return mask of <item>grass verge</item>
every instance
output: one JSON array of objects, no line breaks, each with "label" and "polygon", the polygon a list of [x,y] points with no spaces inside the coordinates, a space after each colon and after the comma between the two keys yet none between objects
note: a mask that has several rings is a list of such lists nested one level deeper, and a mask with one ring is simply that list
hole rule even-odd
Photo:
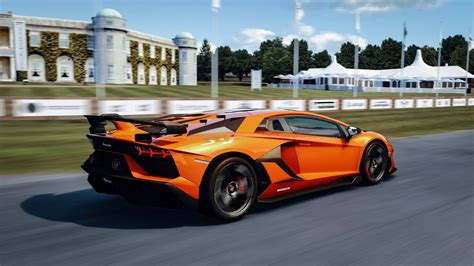
[{"label": "grass verge", "polygon": [[[91,147],[84,135],[88,132],[88,125],[83,121],[0,121],[0,145],[1,149],[0,158],[0,175],[21,174],[37,174],[75,172],[81,172],[80,166],[91,151]],[[384,134],[390,137],[397,137],[438,133],[466,129],[474,129],[474,107],[457,107],[451,108],[369,111],[326,113],[330,116],[367,130],[373,130]]]},{"label": "grass verge", "polygon": [[[211,98],[211,88],[209,84],[200,84],[197,86],[159,86],[137,85],[119,85],[106,87],[106,96],[110,97],[151,98],[149,97],[170,98]],[[69,85],[47,84],[34,85],[36,84],[16,85],[5,84],[0,86],[0,96],[6,96],[29,97],[37,96],[42,97],[95,97],[95,87],[92,85]],[[283,98],[288,99],[292,97],[292,89],[272,88],[262,88],[262,91],[251,91],[249,84],[241,83],[221,83],[219,86],[219,98],[225,99],[232,98],[248,99],[271,98]],[[327,91],[321,90],[299,89],[298,94],[300,98],[329,98],[352,97],[352,91]],[[379,93],[375,92],[371,93],[359,92],[358,97],[399,97],[399,93]],[[435,94],[419,93],[405,93],[405,97],[414,97],[435,96]],[[461,96],[458,94],[443,94],[440,96]]]}]

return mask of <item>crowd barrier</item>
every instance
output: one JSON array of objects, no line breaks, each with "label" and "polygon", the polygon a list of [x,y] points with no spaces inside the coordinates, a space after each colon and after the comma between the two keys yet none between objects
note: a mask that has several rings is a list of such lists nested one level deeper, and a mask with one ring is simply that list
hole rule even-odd
[{"label": "crowd barrier", "polygon": [[365,98],[301,99],[244,99],[240,100],[192,99],[109,99],[84,98],[80,99],[66,98],[27,98],[7,97],[0,100],[0,119],[35,118],[72,118],[88,114],[118,113],[122,115],[143,116],[148,116],[173,113],[177,114],[201,112],[215,109],[255,108],[283,109],[316,112],[346,110],[372,110],[418,108],[435,108],[469,106],[474,106],[474,97],[455,97],[385,98],[375,98],[369,99]]}]

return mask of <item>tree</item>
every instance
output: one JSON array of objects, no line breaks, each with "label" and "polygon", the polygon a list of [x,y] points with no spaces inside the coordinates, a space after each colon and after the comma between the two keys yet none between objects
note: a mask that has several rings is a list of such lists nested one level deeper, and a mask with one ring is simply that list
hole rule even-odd
[{"label": "tree", "polygon": [[408,47],[405,53],[405,66],[409,65],[413,63],[416,56],[416,53],[418,49],[420,49],[421,48],[417,46],[413,44],[409,46]]},{"label": "tree", "polygon": [[242,81],[244,74],[248,74],[251,70],[251,60],[252,56],[249,54],[247,50],[243,49],[244,50],[239,50],[235,51],[233,55],[234,57],[234,63],[232,67],[231,68],[233,73],[237,75],[239,81]]},{"label": "tree", "polygon": [[200,53],[197,56],[197,76],[198,80],[209,81],[211,78],[211,59],[212,55],[211,48],[207,40],[208,39],[204,39],[202,46],[200,49]]},{"label": "tree", "polygon": [[[450,61],[449,64],[451,65],[455,65],[459,66],[465,70],[466,66],[467,46],[458,46],[451,55]],[[470,73],[474,73],[474,50],[471,50],[469,54],[470,58],[469,59],[469,71]]]},{"label": "tree", "polygon": [[381,48],[381,59],[382,57],[381,68],[384,69],[388,69],[399,68],[401,64],[401,55],[402,43],[391,38],[382,41]]},{"label": "tree", "polygon": [[437,66],[437,51],[435,48],[428,46],[424,45],[421,49],[423,59],[426,64],[433,66]]},{"label": "tree", "polygon": [[340,52],[336,53],[337,61],[343,66],[347,68],[353,68],[354,66],[354,59],[355,45],[349,42],[348,42],[341,44]]},{"label": "tree", "polygon": [[382,58],[381,56],[382,52],[380,47],[376,45],[371,45],[369,44],[360,54],[360,68],[365,69],[381,69],[383,64],[382,63]]},{"label": "tree", "polygon": [[287,73],[291,73],[291,57],[288,51],[287,47],[284,46],[281,38],[276,38],[273,40],[268,40],[262,43],[260,51],[261,51],[262,65],[262,70],[263,77],[266,82],[270,82],[274,80],[274,76],[281,74]]},{"label": "tree", "polygon": [[253,69],[257,70],[262,69],[262,57],[261,52],[260,50],[256,50],[251,57],[250,61],[250,65],[251,69]]},{"label": "tree", "polygon": [[[302,39],[300,40],[299,41],[299,62],[298,67],[299,71],[304,70],[306,70],[310,68],[312,64],[312,51],[309,49],[307,41],[306,41]],[[294,40],[293,40],[288,47],[288,51],[291,56],[291,67],[293,67],[293,62],[294,44]]]},{"label": "tree", "polygon": [[[442,40],[441,61],[441,65],[443,65],[446,63],[450,63],[453,52],[459,47],[467,47],[467,42],[463,36],[461,35],[453,35],[455,36],[450,36]],[[463,49],[466,51],[466,48]]]},{"label": "tree", "polygon": [[217,48],[218,54],[219,76],[221,81],[224,81],[225,77],[225,74],[230,72],[232,71],[232,67],[235,61],[231,48],[228,46],[221,46]]},{"label": "tree", "polygon": [[324,50],[318,53],[314,53],[312,57],[312,63],[311,67],[318,68],[324,68],[328,66],[331,62],[331,57],[328,52],[327,50]]}]

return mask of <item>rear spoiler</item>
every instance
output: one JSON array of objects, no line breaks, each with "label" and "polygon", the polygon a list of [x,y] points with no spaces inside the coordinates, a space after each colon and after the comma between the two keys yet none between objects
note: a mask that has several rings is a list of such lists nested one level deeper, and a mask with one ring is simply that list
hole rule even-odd
[{"label": "rear spoiler", "polygon": [[151,126],[144,130],[153,135],[181,134],[187,133],[187,125],[175,122],[165,121],[159,121],[157,122],[141,120],[125,118],[117,114],[104,114],[99,116],[95,115],[85,115],[90,125],[89,130],[91,134],[105,134],[106,132],[105,126],[107,121],[115,122],[113,121],[131,123],[137,125],[142,125]]}]

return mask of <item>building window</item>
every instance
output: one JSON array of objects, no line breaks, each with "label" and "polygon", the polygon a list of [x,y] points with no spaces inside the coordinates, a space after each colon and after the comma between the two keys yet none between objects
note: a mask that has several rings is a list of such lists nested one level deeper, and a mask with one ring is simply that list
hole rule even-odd
[{"label": "building window", "polygon": [[143,50],[143,43],[139,43],[138,46],[138,54],[139,56],[143,56],[144,55]]},{"label": "building window", "polygon": [[175,61],[175,50],[173,49],[174,50],[170,50],[172,51],[171,54],[171,63],[173,63],[174,65]]},{"label": "building window", "polygon": [[9,28],[0,28],[0,47],[9,47],[10,45],[10,32]]},{"label": "building window", "polygon": [[182,59],[183,63],[185,61],[187,61],[187,52],[186,51],[182,51]]},{"label": "building window", "polygon": [[166,59],[166,49],[167,48],[163,47],[161,49],[161,61],[165,61]]},{"label": "building window", "polygon": [[106,25],[110,25],[108,26],[113,25],[113,21],[107,20],[106,23]]},{"label": "building window", "polygon": [[151,45],[150,48],[150,58],[155,58],[156,56],[156,50],[155,46]]},{"label": "building window", "polygon": [[127,37],[124,36],[122,39],[122,46],[123,52],[127,52],[128,51],[127,42],[128,44],[127,40]]},{"label": "building window", "polygon": [[86,71],[86,82],[94,82],[95,80],[94,62],[93,58],[88,58],[86,61],[85,67]]},{"label": "building window", "polygon": [[35,47],[39,47],[40,45],[40,34],[41,33],[37,32],[30,31],[29,36],[30,42],[30,46]]},{"label": "building window", "polygon": [[56,62],[57,68],[57,81],[74,81],[74,64],[72,59],[68,56],[59,56]]},{"label": "building window", "polygon": [[126,66],[126,75],[125,77],[128,83],[132,83],[132,67],[131,63],[128,63]]},{"label": "building window", "polygon": [[65,49],[69,48],[69,34],[65,33],[60,33],[59,36],[59,48],[65,48]]},{"label": "building window", "polygon": [[94,50],[94,36],[92,35],[87,35],[87,48],[90,50]]},{"label": "building window", "polygon": [[107,35],[106,38],[106,49],[111,50],[113,49],[113,36],[111,35]]},{"label": "building window", "polygon": [[114,66],[112,65],[108,65],[107,68],[107,79],[111,80],[113,79],[114,71]]}]

